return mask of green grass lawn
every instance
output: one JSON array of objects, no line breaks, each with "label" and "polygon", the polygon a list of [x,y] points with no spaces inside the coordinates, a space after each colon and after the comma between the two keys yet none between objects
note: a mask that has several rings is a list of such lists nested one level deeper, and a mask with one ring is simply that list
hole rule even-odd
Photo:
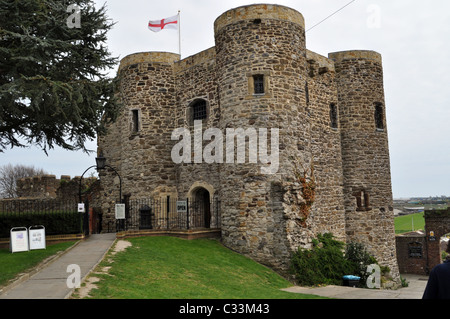
[{"label": "green grass lawn", "polygon": [[[395,218],[395,230],[396,234],[399,234],[417,230],[424,230],[425,226],[424,214],[422,211],[421,213],[417,213],[409,215],[401,216]],[[414,230],[413,228],[414,225]]]},{"label": "green grass lawn", "polygon": [[97,284],[98,288],[90,291],[90,297],[98,299],[225,299],[286,299],[291,298],[301,299],[318,298],[317,296],[305,295],[284,292],[279,290],[293,285],[271,270],[251,260],[224,247],[217,240],[200,239],[191,241],[170,237],[144,237],[129,239],[132,245],[124,251],[108,257],[97,268],[111,267],[107,274],[92,275],[101,279]]},{"label": "green grass lawn", "polygon": [[[97,284],[98,288],[91,291],[90,297],[100,299],[121,299],[130,298],[141,299],[145,298],[154,299],[258,299],[319,298],[315,296],[288,293],[279,290],[293,285],[271,270],[253,261],[222,246],[218,241],[205,239],[189,241],[170,237],[142,237],[129,240],[133,245],[125,251],[105,259],[99,267],[111,267],[108,274],[94,275],[102,280]],[[38,250],[11,254],[8,249],[0,249],[0,287],[5,285],[19,274],[27,271],[49,257],[72,246],[75,242],[67,242],[49,246],[44,250]],[[414,230],[424,229],[424,213],[418,213],[395,218],[395,229],[397,234],[411,231],[414,224]]]},{"label": "green grass lawn", "polygon": [[9,281],[15,278],[19,274],[27,271],[31,269],[47,258],[54,255],[59,252],[65,250],[74,244],[76,242],[65,242],[58,244],[47,246],[45,250],[35,250],[24,252],[11,253],[9,249],[0,249],[0,287],[7,285]]}]

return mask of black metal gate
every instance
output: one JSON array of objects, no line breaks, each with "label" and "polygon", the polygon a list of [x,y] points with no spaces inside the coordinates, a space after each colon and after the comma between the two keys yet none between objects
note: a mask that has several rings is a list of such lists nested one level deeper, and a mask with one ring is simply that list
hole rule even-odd
[{"label": "black metal gate", "polygon": [[186,203],[186,210],[182,211],[178,209],[177,203],[179,203],[180,199],[167,197],[160,199],[126,199],[125,205],[126,209],[126,220],[116,220],[116,231],[129,230],[139,230],[186,229],[192,229],[207,228],[216,229],[221,227],[220,216],[220,202],[216,199],[203,198],[195,200],[187,199],[181,199],[181,201]]}]

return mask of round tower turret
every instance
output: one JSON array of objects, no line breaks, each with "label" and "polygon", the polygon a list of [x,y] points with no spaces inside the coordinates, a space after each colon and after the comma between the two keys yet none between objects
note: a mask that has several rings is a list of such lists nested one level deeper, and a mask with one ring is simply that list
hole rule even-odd
[{"label": "round tower turret", "polygon": [[367,245],[381,264],[388,264],[395,274],[397,267],[395,260],[395,235],[393,219],[393,205],[388,138],[386,123],[386,111],[383,80],[382,56],[378,53],[373,51],[343,51],[329,54],[329,58],[335,62],[343,163],[344,185],[344,200],[346,215],[346,228],[347,240],[361,242]]},{"label": "round tower turret", "polygon": [[[239,163],[237,156],[239,145],[234,147],[235,159],[231,164],[229,160],[221,167],[222,190],[222,229],[224,241],[235,247],[242,247],[242,251],[251,255],[260,261],[273,263],[274,260],[286,260],[289,254],[286,242],[286,228],[282,205],[275,206],[269,203],[276,201],[281,203],[282,199],[279,183],[292,177],[292,158],[298,158],[305,167],[309,167],[310,159],[309,143],[310,137],[310,127],[305,92],[307,77],[306,65],[305,26],[303,16],[293,9],[277,5],[258,4],[240,7],[225,12],[215,21],[216,63],[221,112],[221,128],[226,136],[227,143],[231,138],[230,131],[242,130],[249,136],[256,132],[258,139],[247,138],[245,163]],[[266,161],[260,157],[262,148],[267,145],[267,155],[274,155]],[[257,164],[253,161],[248,152],[253,150],[258,156]],[[267,139],[264,139],[264,129],[267,133]],[[235,138],[235,144],[239,143],[239,138]],[[287,265],[273,265],[282,268]]]},{"label": "round tower turret", "polygon": [[[155,189],[154,185],[169,187],[175,187],[175,173],[170,155],[171,148],[170,144],[176,106],[176,82],[174,72],[174,63],[181,58],[178,54],[163,52],[144,52],[129,55],[122,59],[118,70],[119,88],[119,97],[122,104],[122,110],[117,122],[110,127],[107,136],[99,138],[99,152],[103,152],[110,166],[115,167],[123,180],[123,194],[130,193],[133,198],[147,198],[154,195]],[[111,188],[114,183],[115,174],[112,172],[102,171],[103,184]],[[111,199],[117,201],[117,194],[111,194]]]}]

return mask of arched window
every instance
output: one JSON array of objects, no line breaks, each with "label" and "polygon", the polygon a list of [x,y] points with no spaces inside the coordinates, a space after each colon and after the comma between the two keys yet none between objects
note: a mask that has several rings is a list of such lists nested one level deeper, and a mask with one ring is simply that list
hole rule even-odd
[{"label": "arched window", "polygon": [[384,130],[384,116],[383,105],[380,103],[375,103],[375,121],[377,130]]}]

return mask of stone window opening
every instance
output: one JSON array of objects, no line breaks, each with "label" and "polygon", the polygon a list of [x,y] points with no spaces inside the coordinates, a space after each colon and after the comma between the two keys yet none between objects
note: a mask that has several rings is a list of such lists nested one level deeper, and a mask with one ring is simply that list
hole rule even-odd
[{"label": "stone window opening", "polygon": [[245,99],[248,100],[264,98],[268,98],[271,97],[270,91],[270,83],[271,71],[265,70],[259,70],[247,73],[246,75],[248,80],[248,93]]},{"label": "stone window opening", "polygon": [[356,191],[353,195],[356,199],[357,208],[355,209],[358,211],[366,211],[371,210],[370,206],[369,197],[369,193],[364,190],[361,191],[357,192]]},{"label": "stone window opening", "polygon": [[203,120],[207,118],[207,112],[206,101],[202,100],[198,100],[192,107],[193,115],[193,120]]},{"label": "stone window opening", "polygon": [[207,120],[209,116],[209,105],[208,103],[205,99],[201,98],[197,98],[199,99],[195,99],[190,103],[186,114],[187,118],[187,122],[190,126],[194,125],[194,121],[198,120],[203,121],[203,122]]},{"label": "stone window opening", "polygon": [[331,103],[330,106],[330,124],[331,128],[336,129],[338,128],[338,116],[337,107],[335,103]]},{"label": "stone window opening", "polygon": [[254,94],[258,95],[259,94],[265,94],[264,75],[258,74],[257,75],[253,75],[254,85]]},{"label": "stone window opening", "polygon": [[306,103],[309,104],[310,102],[309,89],[308,82],[306,82],[305,85],[305,95]]},{"label": "stone window opening", "polygon": [[140,123],[139,114],[139,110],[133,110],[131,111],[132,119],[132,124],[131,122],[132,128],[132,133],[135,134],[140,132]]},{"label": "stone window opening", "polygon": [[375,106],[375,118],[376,128],[379,132],[380,131],[384,130],[384,118],[383,105],[380,103],[376,103]]}]

